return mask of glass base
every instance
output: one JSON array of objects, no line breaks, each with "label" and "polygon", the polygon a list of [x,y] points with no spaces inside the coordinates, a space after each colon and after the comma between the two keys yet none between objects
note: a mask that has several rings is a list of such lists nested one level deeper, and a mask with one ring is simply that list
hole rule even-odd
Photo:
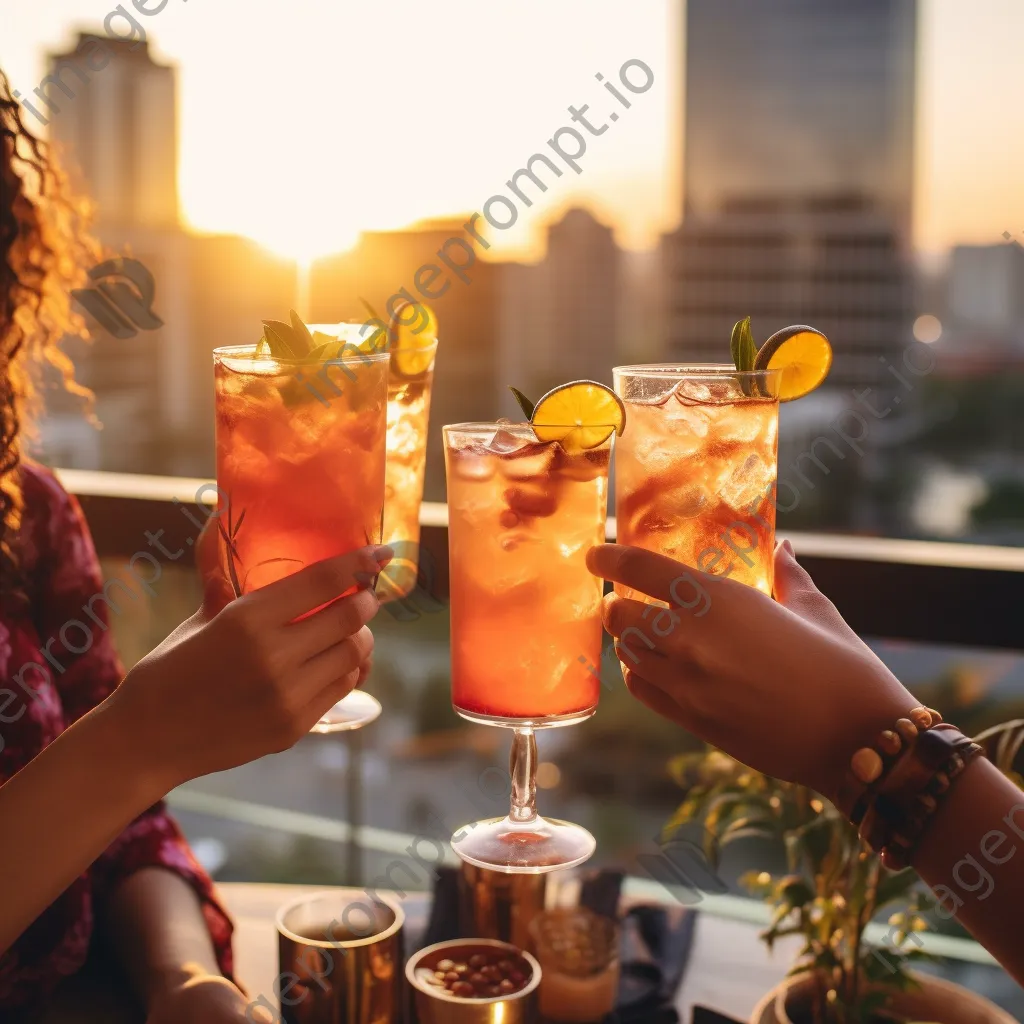
[{"label": "glass base", "polygon": [[454,709],[459,716],[473,723],[509,728],[535,730],[570,726],[585,721],[594,715],[597,709],[596,704],[589,708],[561,715],[556,715],[533,718],[518,718],[489,715],[464,709],[453,704]]},{"label": "glass base", "polygon": [[539,874],[575,866],[589,859],[596,849],[596,840],[587,830],[577,825],[555,819],[546,819],[538,816],[527,822],[514,822],[508,817],[483,821],[463,827],[452,838],[452,850],[463,860],[478,867],[513,874]]},{"label": "glass base", "polygon": [[330,709],[311,730],[312,733],[327,734],[358,729],[372,722],[381,714],[382,706],[371,694],[359,690],[354,690]]}]

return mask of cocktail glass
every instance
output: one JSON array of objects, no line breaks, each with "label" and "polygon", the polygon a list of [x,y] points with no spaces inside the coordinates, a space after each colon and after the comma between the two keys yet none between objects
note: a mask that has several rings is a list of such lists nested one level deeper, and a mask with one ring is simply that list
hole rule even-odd
[{"label": "cocktail glass", "polygon": [[383,603],[408,597],[416,587],[419,569],[420,547],[420,510],[423,496],[428,427],[434,363],[438,342],[416,351],[424,368],[418,373],[403,372],[400,361],[392,355],[388,388],[386,489],[383,534],[384,542],[395,550],[394,558],[381,575],[376,593]]},{"label": "cocktail glass", "polygon": [[[385,446],[389,355],[356,351],[359,325],[351,325],[351,349],[327,363],[316,364],[257,353],[257,345],[215,349],[217,473],[222,566],[237,596],[254,591],[315,562],[381,541],[385,485]],[[313,727],[316,732],[336,732],[360,727],[380,715],[380,702],[360,691],[353,691]]]},{"label": "cocktail glass", "polygon": [[577,825],[538,816],[536,806],[537,730],[581,723],[595,712],[599,696],[602,584],[586,568],[586,551],[604,540],[611,441],[584,452],[567,452],[559,442],[540,443],[529,424],[472,423],[444,427],[448,490],[453,707],[469,721],[513,729],[510,763],[511,807],[508,817],[468,825],[453,836],[452,847],[463,860],[480,867],[512,873],[536,873],[572,866],[589,858],[596,847],[592,835]]},{"label": "cocktail glass", "polygon": [[[618,367],[613,370],[615,390],[626,406],[625,429],[616,446],[616,517],[618,542],[662,553],[699,570],[735,579],[772,594],[780,370],[738,372],[732,365],[652,365]],[[616,584],[616,593],[641,600],[652,599]]]}]

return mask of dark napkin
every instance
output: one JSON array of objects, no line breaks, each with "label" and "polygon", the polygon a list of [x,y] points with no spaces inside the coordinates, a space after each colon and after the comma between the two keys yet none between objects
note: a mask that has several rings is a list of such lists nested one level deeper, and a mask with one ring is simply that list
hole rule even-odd
[{"label": "dark napkin", "polygon": [[[622,932],[620,952],[621,976],[617,1008],[602,1024],[678,1024],[679,1017],[673,1003],[688,962],[697,913],[683,908],[670,908],[654,905],[636,905],[620,918],[619,905],[624,872],[601,870],[586,874],[581,883],[580,904],[601,915],[620,920]],[[459,912],[459,870],[441,867],[435,883],[433,904],[423,946],[460,937]]]},{"label": "dark napkin", "polygon": [[693,1015],[692,1024],[745,1024],[747,1023],[736,1019],[722,1014],[710,1008],[699,1006],[693,1007]]}]

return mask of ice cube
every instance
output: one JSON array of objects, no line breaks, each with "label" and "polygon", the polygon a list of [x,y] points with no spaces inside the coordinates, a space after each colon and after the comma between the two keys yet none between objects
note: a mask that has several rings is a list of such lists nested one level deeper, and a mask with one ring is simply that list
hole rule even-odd
[{"label": "ice cube", "polygon": [[669,469],[675,462],[681,454],[675,444],[670,448],[666,443],[664,436],[654,435],[641,438],[635,443],[634,452],[634,457],[642,466],[646,473],[658,473]]},{"label": "ice cube", "polygon": [[610,449],[604,448],[574,452],[566,452],[559,446],[554,455],[552,470],[578,482],[586,482],[594,479],[606,470],[610,460]]},{"label": "ice cube", "polygon": [[639,534],[658,533],[678,530],[681,523],[698,517],[702,514],[708,503],[708,495],[704,489],[695,485],[690,484],[662,492],[651,502],[638,509],[633,518],[634,528]]},{"label": "ice cube", "polygon": [[676,404],[674,409],[670,408],[666,418],[669,427],[672,433],[672,445],[676,445],[676,438],[690,436],[697,438],[702,438],[706,437],[711,427],[713,414],[709,404],[684,404]]},{"label": "ice cube", "polygon": [[638,389],[625,398],[627,405],[658,406],[665,404],[672,396],[676,386],[670,379],[662,380],[652,376],[648,378],[638,378],[633,387]]},{"label": "ice cube", "polygon": [[674,396],[681,404],[689,406],[709,403],[713,401],[713,397],[710,382],[699,380],[690,380],[684,379],[679,382],[674,391]]},{"label": "ice cube", "polygon": [[496,468],[496,463],[491,453],[481,445],[450,450],[448,454],[449,462],[454,472],[459,478],[471,481],[480,482],[488,480],[494,476]]},{"label": "ice cube", "polygon": [[504,456],[501,461],[501,468],[507,478],[518,481],[541,477],[548,473],[552,466],[558,442],[528,442],[519,447],[513,452]]},{"label": "ice cube", "polygon": [[504,491],[503,497],[509,510],[523,518],[536,517],[546,517],[552,515],[557,509],[557,497],[551,487],[535,486],[517,486],[509,488]]},{"label": "ice cube", "polygon": [[716,491],[723,501],[738,511],[744,511],[767,495],[771,487],[774,475],[774,467],[766,462],[758,452],[751,452],[744,461],[721,479]]},{"label": "ice cube", "polygon": [[530,443],[528,439],[523,438],[505,430],[498,430],[487,444],[488,450],[500,455],[507,455]]}]

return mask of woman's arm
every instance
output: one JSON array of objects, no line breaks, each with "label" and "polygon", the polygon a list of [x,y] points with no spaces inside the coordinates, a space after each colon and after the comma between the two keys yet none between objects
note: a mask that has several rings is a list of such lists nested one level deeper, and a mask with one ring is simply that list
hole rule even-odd
[{"label": "woman's arm", "polygon": [[149,1024],[172,1024],[191,1020],[239,1022],[245,1019],[246,1000],[238,988],[221,975],[220,967],[201,902],[194,888],[178,875],[161,867],[140,869],[121,883],[110,900],[105,922],[108,935],[143,1005],[147,1008]]},{"label": "woman's arm", "polygon": [[103,705],[68,729],[0,789],[0,857],[0,953],[5,952],[36,917],[96,859],[122,829],[173,785],[174,774],[148,757],[135,724],[122,708],[113,703]]},{"label": "woman's arm", "polygon": [[365,676],[374,643],[366,624],[379,608],[376,597],[366,589],[339,600],[339,596],[360,581],[374,577],[389,560],[390,548],[365,549],[319,563],[238,600],[211,619],[201,610],[133,669],[113,694],[58,737],[0,789],[0,954],[111,842],[125,826],[171,788],[197,776],[226,769],[293,745]]},{"label": "woman's arm", "polygon": [[937,903],[927,915],[949,920],[954,914],[981,944],[1024,986],[1024,944],[1021,925],[1024,920],[1024,793],[985,758],[977,758],[954,784],[919,843],[912,864],[933,892]]},{"label": "woman's arm", "polygon": [[[853,755],[919,704],[842,619],[835,607],[818,590],[785,544],[776,553],[776,602],[735,581],[705,574],[660,555],[630,547],[607,545],[594,549],[587,558],[592,572],[665,603],[665,608],[608,595],[604,621],[616,644],[627,687],[641,702],[757,770],[774,777],[809,786],[834,801]],[[1020,940],[1020,923],[1024,918],[1024,794],[981,758],[955,781],[919,844],[913,863],[942,905],[934,913],[958,917],[1016,979],[1024,985],[1024,944]]]}]

